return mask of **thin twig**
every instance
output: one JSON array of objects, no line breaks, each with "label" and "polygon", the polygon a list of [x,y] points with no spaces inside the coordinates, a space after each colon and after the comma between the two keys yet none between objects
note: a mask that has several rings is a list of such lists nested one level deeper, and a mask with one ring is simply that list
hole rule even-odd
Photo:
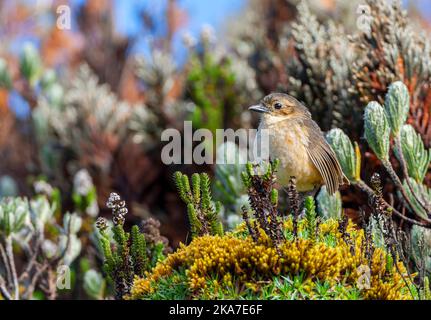
[{"label": "thin twig", "polygon": [[0,243],[0,254],[5,266],[6,272],[6,276],[8,283],[12,283],[12,275],[9,262],[8,261],[5,249],[1,242]]},{"label": "thin twig", "polygon": [[413,205],[404,188],[401,181],[392,166],[392,164],[388,161],[382,161],[382,163],[386,170],[397,187],[400,191],[403,196],[404,199],[411,210],[418,218],[423,220],[427,222],[429,224],[431,224],[431,220],[427,218],[422,216],[415,210]]},{"label": "thin twig", "polygon": [[52,265],[54,265],[60,262],[65,256],[70,248],[72,232],[71,234],[71,227],[72,217],[69,218],[67,229],[67,237],[65,249],[63,251],[58,257],[51,262]]},{"label": "thin twig", "polygon": [[[393,213],[400,218],[406,221],[416,225],[429,228],[429,223],[423,223],[407,217],[388,204],[383,198],[382,200],[384,201],[384,205]],[[374,197],[374,192],[364,181],[361,180],[354,182],[355,187],[356,186],[370,197]]]},{"label": "thin twig", "polygon": [[34,291],[36,287],[37,282],[41,274],[47,269],[48,265],[49,264],[46,264],[39,268],[33,276],[29,285],[26,291],[27,298],[30,298]]},{"label": "thin twig", "polygon": [[32,269],[36,262],[40,249],[41,244],[43,239],[43,234],[39,232],[38,231],[38,236],[35,244],[35,248],[33,252],[29,258],[29,261],[27,265],[25,270],[22,273],[19,278],[19,281],[21,281],[28,277]]},{"label": "thin twig", "polygon": [[6,283],[3,277],[0,274],[0,291],[4,299],[5,298],[7,300],[12,300],[11,296],[6,287]]},{"label": "thin twig", "polygon": [[9,260],[10,266],[11,268],[12,280],[14,288],[14,299],[17,300],[19,299],[19,283],[13,254],[12,239],[11,235],[9,235],[6,239],[6,254]]}]

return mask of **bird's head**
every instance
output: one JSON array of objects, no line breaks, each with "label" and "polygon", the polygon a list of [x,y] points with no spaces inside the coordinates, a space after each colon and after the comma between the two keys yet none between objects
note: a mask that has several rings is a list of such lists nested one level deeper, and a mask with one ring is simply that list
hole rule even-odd
[{"label": "bird's head", "polygon": [[262,113],[264,117],[291,118],[301,117],[305,117],[310,116],[310,113],[306,107],[293,97],[289,95],[281,93],[272,93],[263,98],[259,104],[250,107],[249,110],[256,112]]}]

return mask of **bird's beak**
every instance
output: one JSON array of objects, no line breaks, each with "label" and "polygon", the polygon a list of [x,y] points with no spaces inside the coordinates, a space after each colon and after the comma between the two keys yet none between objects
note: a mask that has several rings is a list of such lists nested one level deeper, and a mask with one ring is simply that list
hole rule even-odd
[{"label": "bird's beak", "polygon": [[249,110],[260,113],[267,113],[269,112],[268,108],[261,104],[260,105],[256,105],[249,107]]}]

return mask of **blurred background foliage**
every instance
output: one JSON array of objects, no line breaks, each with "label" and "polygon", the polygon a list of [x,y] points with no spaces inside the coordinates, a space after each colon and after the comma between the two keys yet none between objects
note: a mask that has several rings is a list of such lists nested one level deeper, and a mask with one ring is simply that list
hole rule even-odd
[{"label": "blurred background foliage", "polygon": [[[13,196],[32,197],[43,194],[59,205],[50,213],[61,226],[62,212],[74,212],[82,218],[80,246],[84,248],[78,269],[85,272],[87,295],[102,298],[105,284],[95,269],[100,263],[100,249],[94,249],[93,222],[98,215],[107,215],[110,211],[104,204],[111,191],[117,191],[128,203],[127,225],[154,217],[161,221],[160,230],[174,248],[188,237],[186,208],[176,193],[173,173],[178,170],[190,175],[195,172],[207,172],[214,177],[214,198],[223,204],[219,213],[225,226],[232,227],[240,221],[241,207],[247,203],[246,191],[240,181],[241,166],[205,165],[164,165],[160,158],[161,148],[160,133],[167,128],[183,129],[183,120],[193,120],[193,129],[242,128],[256,127],[257,121],[246,109],[271,91],[287,92],[304,102],[324,131],[337,127],[359,144],[362,180],[369,181],[374,172],[381,172],[384,192],[389,195],[400,212],[407,206],[397,199],[395,186],[382,170],[382,164],[363,139],[363,114],[368,102],[375,101],[383,105],[389,85],[400,79],[406,86],[411,100],[407,123],[418,132],[425,148],[431,148],[431,45],[429,36],[431,15],[431,5],[426,1],[403,1],[401,6],[390,6],[398,1],[276,0],[199,1],[195,0],[115,0],[25,1],[0,0],[0,197]],[[343,210],[350,217],[357,220],[359,211],[367,204],[367,198],[352,187],[345,187],[335,199],[327,199],[324,190],[318,195],[321,211],[338,218]],[[370,4],[372,33],[368,36],[357,28],[360,4]],[[56,28],[57,7],[63,3],[71,8],[71,31]],[[431,177],[427,164],[419,173],[426,189],[430,187]],[[237,153],[237,146],[227,145],[228,153]],[[396,153],[391,153],[388,158],[396,160]]]}]

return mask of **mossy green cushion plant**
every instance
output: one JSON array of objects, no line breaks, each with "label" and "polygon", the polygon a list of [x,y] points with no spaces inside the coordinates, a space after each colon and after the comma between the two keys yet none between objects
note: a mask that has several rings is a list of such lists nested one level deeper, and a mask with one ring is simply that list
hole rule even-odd
[{"label": "mossy green cushion plant", "polygon": [[[256,244],[248,234],[245,224],[240,225],[234,232],[219,236],[204,236],[196,238],[188,245],[181,245],[177,251],[158,263],[154,269],[143,277],[136,278],[132,287],[129,299],[150,299],[159,298],[194,299],[236,299],[240,298],[261,299],[410,299],[411,296],[404,280],[385,251],[376,247],[370,259],[363,249],[364,232],[356,230],[350,223],[345,234],[339,231],[338,221],[330,219],[320,225],[317,232],[310,236],[310,218],[305,218],[299,221],[298,238],[293,237],[293,225],[292,218],[284,222],[286,239],[279,247],[280,255],[275,249],[269,237],[261,230],[259,239]],[[369,288],[360,284],[361,277],[367,276],[363,271],[370,266]],[[405,271],[403,263],[397,262],[399,270]],[[180,287],[172,289],[173,284]],[[348,233],[348,238],[343,238]]]}]

